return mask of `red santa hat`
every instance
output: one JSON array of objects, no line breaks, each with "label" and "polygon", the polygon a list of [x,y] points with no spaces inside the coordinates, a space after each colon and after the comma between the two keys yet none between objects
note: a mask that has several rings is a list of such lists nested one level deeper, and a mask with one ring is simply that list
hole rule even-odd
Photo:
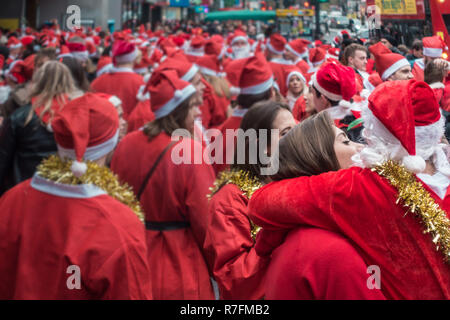
[{"label": "red santa hat", "polygon": [[196,64],[199,68],[200,72],[204,73],[202,74],[218,77],[225,77],[226,73],[222,71],[222,68],[218,59],[216,55],[206,55],[196,61]]},{"label": "red santa hat", "polygon": [[323,44],[321,40],[315,40],[314,43],[314,47],[319,47]]},{"label": "red santa hat", "polygon": [[340,49],[338,48],[331,48],[329,49],[328,49],[327,53],[327,57],[330,58],[337,60],[339,60]]},{"label": "red santa hat", "polygon": [[[369,145],[358,154],[363,166],[372,166],[390,159],[395,161],[399,161],[409,170],[415,173],[422,172],[426,166],[425,160],[432,160],[437,170],[449,176],[450,170],[447,158],[442,150],[440,143],[444,133],[444,121],[441,115],[439,105],[436,100],[432,89],[424,82],[413,79],[406,81],[391,81],[380,84],[369,97],[368,108],[362,110],[362,116],[365,128],[363,133]],[[394,92],[396,99],[391,99]]]},{"label": "red santa hat", "polygon": [[350,67],[347,67],[340,64],[332,63],[327,63],[321,66],[319,70],[312,76],[312,81],[315,89],[332,101],[339,101],[343,100],[348,101],[356,94],[355,71]]},{"label": "red santa hat", "polygon": [[410,64],[406,58],[399,54],[393,53],[383,44],[379,41],[378,43],[369,47],[369,51],[374,55],[377,72],[380,74],[382,80],[385,81],[393,74],[398,70],[406,66],[410,66]]},{"label": "red santa hat", "polygon": [[84,43],[76,42],[69,42],[67,45],[71,55],[75,58],[82,61],[86,61],[89,57],[89,53],[85,44]]},{"label": "red santa hat", "polygon": [[254,95],[262,93],[270,89],[274,84],[273,74],[270,66],[264,56],[260,53],[255,53],[255,55],[251,57],[235,60],[229,63],[226,67],[227,78],[232,86],[230,92],[231,90],[232,95],[245,94],[250,94]]},{"label": "red santa hat", "polygon": [[112,58],[108,56],[101,56],[99,60],[97,66],[97,71],[96,73],[97,77],[109,71],[113,67]]},{"label": "red santa hat", "polygon": [[204,37],[200,36],[201,35],[197,35],[193,37],[190,42],[190,47],[193,49],[199,49],[203,48],[205,44],[205,40]]},{"label": "red santa hat", "polygon": [[316,47],[314,48],[309,49],[309,60],[313,66],[314,67],[316,67],[320,65],[325,62],[326,58],[326,52],[325,50],[321,48]]},{"label": "red santa hat", "polygon": [[22,45],[25,46],[29,45],[30,44],[34,41],[34,37],[30,35],[26,35],[28,36],[23,36],[20,41],[21,41]]},{"label": "red santa hat", "polygon": [[162,71],[158,71],[153,74],[148,84],[148,91],[151,97],[151,107],[156,119],[164,117],[168,115],[193,94],[196,92],[195,87],[190,83],[179,78],[177,72],[174,70],[164,70]]},{"label": "red santa hat", "polygon": [[10,49],[17,49],[23,46],[22,45],[22,44],[16,37],[12,36],[8,39],[7,46]]},{"label": "red santa hat", "polygon": [[238,29],[229,37],[228,42],[229,40],[229,45],[232,46],[235,42],[240,40],[248,43],[248,37],[246,33],[241,30]]},{"label": "red santa hat", "polygon": [[217,39],[214,39],[214,35],[212,38],[205,43],[205,45],[204,49],[205,55],[215,55],[221,58],[225,52],[226,49],[224,48],[223,43]]},{"label": "red santa hat", "polygon": [[25,64],[23,60],[14,60],[10,65],[8,70],[6,71],[5,76],[11,80],[18,84],[21,84],[27,81],[26,74],[26,68]]},{"label": "red santa hat", "polygon": [[132,43],[125,41],[116,41],[113,45],[112,51],[113,57],[113,62],[115,65],[119,64],[128,63],[132,63],[137,57],[137,50],[136,46]]},{"label": "red santa hat", "polygon": [[270,37],[266,45],[269,50],[274,53],[280,55],[284,53],[285,47],[287,43],[286,39],[281,35],[277,33],[273,33]]},{"label": "red santa hat", "polygon": [[305,58],[308,54],[308,49],[307,47],[311,42],[307,40],[301,39],[295,39],[297,40],[293,40],[286,44],[285,49],[288,50],[300,58]]},{"label": "red santa hat", "polygon": [[68,102],[61,111],[56,114],[51,124],[60,157],[74,160],[71,166],[71,170],[76,177],[80,177],[86,172],[87,167],[83,160],[96,160],[101,158],[106,155],[114,149],[118,141],[119,133],[119,118],[117,110],[110,101],[94,93],[87,93],[82,96]]},{"label": "red santa hat", "polygon": [[107,100],[116,108],[117,108],[122,105],[122,103],[121,99],[114,95],[112,95],[104,93],[97,92],[95,94]]},{"label": "red santa hat", "polygon": [[368,92],[372,92],[376,87],[382,83],[383,83],[383,81],[378,73],[379,72],[373,72],[373,73],[368,76],[370,77],[368,77],[363,80],[364,87],[370,91]]},{"label": "red santa hat", "polygon": [[443,51],[446,50],[446,45],[445,43],[440,36],[433,36],[431,37],[425,37],[422,39],[423,47],[423,55],[428,57],[435,58],[442,57]]}]

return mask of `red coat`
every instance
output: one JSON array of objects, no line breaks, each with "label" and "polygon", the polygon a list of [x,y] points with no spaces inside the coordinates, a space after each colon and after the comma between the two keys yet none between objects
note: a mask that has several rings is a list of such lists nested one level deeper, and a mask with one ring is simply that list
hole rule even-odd
[{"label": "red coat", "polygon": [[[437,251],[430,234],[424,234],[421,222],[410,213],[405,216],[405,209],[401,203],[396,204],[398,194],[396,189],[390,185],[388,181],[369,169],[352,168],[310,177],[301,177],[272,183],[261,188],[254,193],[249,204],[249,216],[256,224],[270,231],[297,228],[300,224],[320,228],[339,233],[349,238],[367,265],[377,265],[381,271],[381,289],[384,296],[389,299],[450,299],[450,266],[445,263],[442,253]],[[448,213],[450,209],[450,195],[449,190],[442,201],[428,186],[424,185],[439,206]],[[256,241],[264,241],[262,234]]]},{"label": "red coat", "polygon": [[424,59],[423,58],[415,61],[413,66],[412,73],[415,79],[419,81],[424,81],[424,67],[425,67],[424,63]]},{"label": "red coat", "polygon": [[[309,71],[310,67],[307,62],[302,59],[299,59],[296,63],[295,65],[298,67],[305,78],[308,74],[308,69]],[[306,79],[308,84],[310,79]]]},{"label": "red coat", "polygon": [[334,300],[338,299],[361,300],[370,300],[385,299],[383,295],[379,289],[369,289],[367,285],[367,267],[362,258],[347,239],[336,233],[317,228],[301,227],[290,232],[283,244],[272,253],[271,260],[266,276],[266,283],[265,287],[266,299],[273,300]]},{"label": "red coat", "polygon": [[133,109],[137,104],[137,94],[141,85],[145,85],[142,76],[135,73],[130,68],[130,71],[118,72],[112,72],[103,74],[92,82],[91,87],[94,92],[101,92],[117,96],[122,102],[124,120],[127,120]]},{"label": "red coat", "polygon": [[136,106],[131,113],[128,118],[128,133],[139,129],[149,122],[154,120],[155,116],[151,109],[150,100],[143,101],[139,101]]},{"label": "red coat", "polygon": [[280,89],[280,93],[284,96],[285,96],[288,90],[288,87],[286,82],[288,74],[288,70],[292,70],[295,65],[290,61],[289,60],[279,59],[274,59],[269,62],[269,64],[272,68],[274,79],[277,83]]},{"label": "red coat", "polygon": [[202,123],[205,128],[216,127],[220,126],[227,118],[227,113],[230,102],[225,96],[219,97],[216,93],[213,87],[208,83],[204,80],[205,86],[203,97],[203,103],[200,108],[202,115]]},{"label": "red coat", "polygon": [[[222,143],[223,151],[221,160],[222,164],[217,163],[217,161],[212,164],[214,170],[216,174],[228,168],[229,166],[227,162],[231,163],[234,158],[234,150],[236,142],[236,139],[227,139],[226,130],[235,130],[239,129],[241,121],[247,109],[235,109],[232,116],[227,119],[218,129],[221,133],[221,135],[215,139],[222,139]],[[214,143],[214,141],[211,142]]]},{"label": "red coat", "polygon": [[[32,180],[28,180],[18,185],[0,198],[0,267],[0,299],[152,299],[149,270],[146,258],[147,252],[144,226],[128,207],[107,195],[104,191],[91,185],[62,186],[35,176]],[[69,290],[67,284],[70,276],[75,275],[69,266],[78,266],[81,278],[81,288]]]},{"label": "red coat", "polygon": [[264,298],[264,277],[269,260],[258,256],[255,251],[253,239],[251,235],[251,226],[247,211],[248,198],[239,187],[233,184],[226,184],[211,199],[209,205],[209,213],[210,219],[208,223],[204,250],[214,277],[218,284],[221,298],[226,300],[241,299],[249,300]]},{"label": "red coat", "polygon": [[[189,227],[166,231],[159,231],[148,228],[146,232],[148,247],[148,260],[153,288],[153,297],[158,300],[175,299],[213,299],[214,295],[207,266],[202,250],[208,218],[208,208],[207,195],[214,180],[214,174],[212,168],[204,162],[200,164],[176,164],[172,159],[172,152],[170,149],[164,156],[147,185],[140,199],[144,210],[147,222],[167,222],[180,221],[190,223]],[[148,137],[140,130],[129,134],[120,142],[112,159],[111,168],[119,176],[120,180],[128,183],[137,193],[146,175],[157,158],[170,141],[168,134],[162,133],[150,141]],[[194,159],[194,151],[201,145],[188,137],[170,148],[183,148],[193,151],[184,155]]]}]

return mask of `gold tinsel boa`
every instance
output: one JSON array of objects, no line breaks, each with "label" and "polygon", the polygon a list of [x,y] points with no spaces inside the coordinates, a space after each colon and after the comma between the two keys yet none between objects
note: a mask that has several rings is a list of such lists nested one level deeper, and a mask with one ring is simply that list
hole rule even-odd
[{"label": "gold tinsel boa", "polygon": [[432,240],[435,245],[437,250],[440,250],[444,254],[446,262],[450,263],[450,222],[445,211],[441,209],[430,194],[416,178],[413,174],[409,172],[406,168],[392,161],[388,161],[380,165],[375,167],[371,170],[376,172],[381,176],[389,180],[390,184],[396,188],[398,193],[397,205],[401,200],[408,209],[405,215],[410,211],[422,220],[425,227],[424,233],[430,233],[433,239]]},{"label": "gold tinsel boa", "polygon": [[42,161],[40,165],[37,168],[38,175],[45,179],[53,181],[57,183],[73,185],[86,184],[92,184],[102,189],[109,195],[127,206],[137,215],[141,222],[144,222],[144,216],[139,202],[136,198],[132,188],[126,184],[122,185],[120,184],[116,175],[108,168],[91,161],[86,161],[87,167],[86,173],[79,178],[73,175],[70,168],[71,168],[72,161],[62,161],[57,155],[53,155]]},{"label": "gold tinsel boa", "polygon": [[[210,188],[211,192],[208,196],[209,200],[216,193],[220,190],[220,188],[230,183],[238,186],[245,196],[246,196],[249,200],[255,191],[262,187],[262,183],[256,177],[252,177],[247,171],[241,170],[227,170],[219,173],[219,174],[214,183],[214,186]],[[262,228],[256,225],[249,219],[251,226],[251,235],[254,241],[257,234],[260,230]]]}]

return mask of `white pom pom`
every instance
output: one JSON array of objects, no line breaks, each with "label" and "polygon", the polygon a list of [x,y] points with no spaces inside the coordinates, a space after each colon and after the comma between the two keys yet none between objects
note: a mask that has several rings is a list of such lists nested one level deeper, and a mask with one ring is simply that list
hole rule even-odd
[{"label": "white pom pom", "polygon": [[80,177],[86,173],[87,169],[87,165],[83,162],[79,162],[76,160],[74,160],[71,166],[71,170],[75,177]]},{"label": "white pom pom", "polygon": [[425,161],[422,157],[418,156],[412,156],[411,155],[404,157],[402,160],[403,165],[409,170],[414,173],[419,173],[424,171],[426,167],[426,165]]},{"label": "white pom pom", "polygon": [[174,97],[177,99],[181,99],[183,96],[183,92],[180,90],[176,90],[174,94]]},{"label": "white pom pom", "polygon": [[343,107],[344,108],[350,109],[352,106],[352,104],[348,101],[344,100],[340,100],[339,102],[339,106]]},{"label": "white pom pom", "polygon": [[230,90],[230,92],[232,96],[236,96],[240,94],[240,89],[236,87],[231,87]]}]

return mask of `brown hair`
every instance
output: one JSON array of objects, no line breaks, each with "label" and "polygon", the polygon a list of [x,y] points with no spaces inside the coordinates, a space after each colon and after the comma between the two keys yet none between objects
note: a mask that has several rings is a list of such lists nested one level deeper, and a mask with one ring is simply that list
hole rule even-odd
[{"label": "brown hair", "polygon": [[56,51],[56,49],[52,47],[47,47],[39,50],[36,54],[34,61],[36,69],[42,66],[41,62],[44,58],[48,58],[48,60],[56,60],[57,56]]},{"label": "brown hair", "polygon": [[440,66],[435,63],[435,60],[430,60],[426,65],[424,69],[424,80],[427,84],[431,84],[437,82],[443,82],[445,76],[446,76],[447,73],[446,64],[444,68]]},{"label": "brown hair", "polygon": [[[244,116],[241,122],[240,128],[245,132],[250,129],[256,130],[256,138],[259,139],[260,130],[267,130],[268,135],[267,138],[268,147],[270,147],[271,137],[271,129],[273,129],[273,124],[280,110],[285,110],[290,111],[289,107],[284,104],[269,100],[261,101],[253,105]],[[254,164],[250,163],[249,157],[250,149],[250,143],[256,143],[256,151],[259,156],[259,144],[254,141],[250,141],[250,137],[245,137],[245,164],[238,164],[237,158],[238,156],[235,149],[234,162],[231,166],[231,169],[243,170],[249,172],[251,176],[259,178],[262,182],[268,176],[261,176],[260,172],[262,165],[257,157],[258,161]]]},{"label": "brown hair", "polygon": [[355,43],[351,44],[345,48],[343,56],[343,61],[344,65],[348,66],[348,58],[350,57],[354,57],[357,50],[358,51],[362,51],[367,53],[367,49],[363,46],[359,44]]},{"label": "brown hair", "polygon": [[240,107],[246,109],[248,109],[253,106],[257,102],[270,99],[272,95],[272,88],[270,88],[262,93],[256,94],[239,94],[237,98],[237,102]]},{"label": "brown hair", "polygon": [[143,130],[145,134],[149,137],[149,140],[151,140],[163,132],[170,136],[176,129],[185,128],[184,122],[188,114],[195,96],[195,92],[192,95],[176,107],[171,113],[166,116],[152,121],[146,124]]},{"label": "brown hair", "polygon": [[202,73],[203,78],[212,86],[216,94],[220,97],[225,97],[229,100],[231,99],[231,95],[230,90],[228,83],[226,79]]},{"label": "brown hair", "polygon": [[334,149],[335,133],[333,125],[329,115],[325,112],[321,112],[306,119],[292,129],[280,140],[279,149],[279,171],[270,178],[274,181],[302,176],[308,176],[315,175],[330,171],[338,171],[340,167]]}]

